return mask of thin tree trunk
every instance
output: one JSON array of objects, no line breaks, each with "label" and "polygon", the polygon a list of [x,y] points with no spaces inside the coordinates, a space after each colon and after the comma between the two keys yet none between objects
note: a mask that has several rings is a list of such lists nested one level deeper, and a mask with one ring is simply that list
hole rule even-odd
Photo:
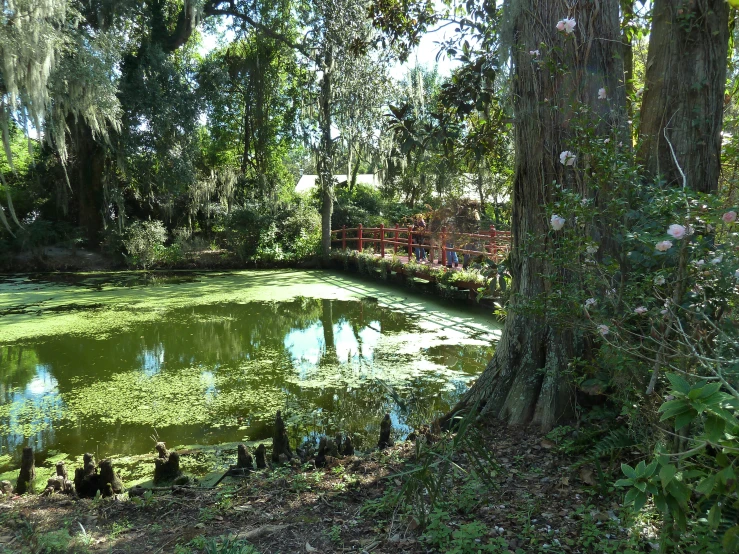
[{"label": "thin tree trunk", "polygon": [[351,182],[352,168],[352,151],[351,142],[347,140],[347,185],[350,191],[353,189],[353,183]]},{"label": "thin tree trunk", "polygon": [[483,173],[482,162],[479,157],[477,162],[478,173],[477,177],[478,183],[478,189],[480,200],[480,208],[481,214],[485,214],[485,206],[483,184]]},{"label": "thin tree trunk", "polygon": [[679,163],[685,172],[688,186],[700,192],[712,192],[717,189],[720,170],[721,131],[726,74],[729,31],[728,24],[729,7],[726,0],[653,0],[652,22],[640,126],[641,145],[637,157],[652,177],[662,176],[668,184],[683,184],[680,172],[673,159],[670,144]]},{"label": "thin tree trunk", "polygon": [[[620,0],[621,10],[621,37],[623,45],[624,75],[625,90],[627,98],[632,98],[634,92],[633,73],[633,61],[632,28],[635,17],[633,6],[635,0]],[[629,111],[629,115],[633,116],[633,109],[631,103],[628,103]]]},{"label": "thin tree trunk", "polygon": [[333,78],[334,62],[332,45],[327,45],[324,61],[323,76],[320,92],[320,103],[321,115],[320,119],[321,137],[321,145],[319,151],[319,175],[322,191],[322,254],[326,257],[330,254],[331,244],[331,224],[333,209],[334,186],[333,179],[333,142],[331,136],[333,93]]},{"label": "thin tree trunk", "polygon": [[[568,11],[568,3],[563,0],[520,0],[509,6],[513,39],[512,55],[514,66],[512,98],[515,118],[514,133],[516,155],[513,194],[511,273],[513,278],[511,303],[503,331],[494,356],[481,376],[451,413],[442,418],[442,423],[480,401],[483,413],[499,418],[510,424],[535,424],[546,430],[573,412],[573,390],[565,375],[570,360],[581,351],[580,340],[572,331],[557,328],[547,320],[545,304],[559,302],[558,296],[547,297],[547,276],[555,270],[546,263],[547,252],[558,247],[550,232],[545,204],[555,199],[555,182],[587,193],[581,179],[574,179],[575,169],[563,166],[559,159],[561,151],[572,150],[568,141],[572,136],[570,122],[575,104],[584,104],[601,117],[594,132],[602,136],[621,123],[625,101],[618,10],[616,2],[579,3]],[[545,298],[544,311],[538,315],[524,312],[522,302],[537,298]],[[569,16],[578,22],[573,35],[555,30],[557,21]],[[528,53],[535,47],[540,48],[543,56],[552,56],[552,63],[539,63]],[[608,100],[597,100],[600,88],[607,90]],[[526,242],[528,236],[549,238]],[[558,73],[551,73],[549,68],[563,68]]]}]

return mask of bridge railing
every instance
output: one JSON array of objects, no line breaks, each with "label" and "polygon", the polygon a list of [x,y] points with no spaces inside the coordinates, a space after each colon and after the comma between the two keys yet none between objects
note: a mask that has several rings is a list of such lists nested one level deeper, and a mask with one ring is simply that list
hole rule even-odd
[{"label": "bridge railing", "polygon": [[369,244],[376,245],[375,249],[383,259],[388,249],[399,255],[407,253],[409,260],[414,255],[413,248],[423,248],[427,251],[429,260],[433,263],[435,253],[439,254],[436,259],[439,264],[445,264],[447,252],[451,251],[474,258],[482,256],[495,262],[501,261],[507,256],[511,246],[511,231],[500,231],[491,226],[489,230],[476,233],[463,233],[447,230],[444,226],[440,231],[436,232],[410,227],[386,227],[382,224],[378,227],[364,227],[360,224],[357,228],[348,228],[344,226],[340,229],[332,230],[332,244],[341,243],[341,249],[355,248],[361,252]]}]

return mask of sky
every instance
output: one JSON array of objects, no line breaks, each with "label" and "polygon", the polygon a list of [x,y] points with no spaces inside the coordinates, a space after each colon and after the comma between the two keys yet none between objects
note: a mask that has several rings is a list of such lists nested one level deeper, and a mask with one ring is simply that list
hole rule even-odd
[{"label": "sky", "polygon": [[[410,68],[417,64],[425,66],[430,69],[436,64],[441,77],[450,75],[452,70],[459,65],[459,62],[447,59],[446,53],[442,55],[437,63],[436,58],[439,48],[438,42],[442,42],[452,36],[454,30],[449,25],[444,28],[436,27],[421,37],[420,43],[410,55],[405,64],[397,63],[391,68],[390,74],[393,79],[400,80]],[[204,31],[199,51],[203,56],[218,46],[219,34]],[[227,30],[224,22],[221,27],[225,40],[233,39],[233,33]]]}]

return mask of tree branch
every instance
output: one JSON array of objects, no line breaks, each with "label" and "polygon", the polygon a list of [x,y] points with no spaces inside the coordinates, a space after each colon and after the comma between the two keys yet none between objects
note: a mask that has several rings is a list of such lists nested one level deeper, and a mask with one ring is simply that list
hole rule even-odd
[{"label": "tree branch", "polygon": [[210,0],[204,7],[204,16],[230,16],[241,20],[268,37],[280,42],[310,58],[311,55],[309,47],[303,43],[297,42],[282,34],[273,30],[262,23],[255,20],[247,14],[239,11],[235,4],[235,0]]}]

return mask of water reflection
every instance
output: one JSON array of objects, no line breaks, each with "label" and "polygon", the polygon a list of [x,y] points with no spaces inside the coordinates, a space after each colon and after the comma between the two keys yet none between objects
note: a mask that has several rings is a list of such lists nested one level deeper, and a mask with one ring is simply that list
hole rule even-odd
[{"label": "water reflection", "polygon": [[[414,417],[427,417],[429,412],[446,410],[464,389],[466,382],[481,370],[491,353],[490,345],[429,345],[420,343],[413,333],[424,336],[415,316],[381,307],[375,302],[299,298],[292,301],[210,305],[171,310],[156,320],[104,338],[61,335],[20,346],[0,346],[0,455],[9,452],[18,456],[23,445],[32,443],[38,450],[53,449],[75,455],[85,452],[136,454],[150,451],[152,428],[172,444],[213,443],[270,437],[270,416],[280,407],[288,419],[294,440],[336,430],[374,437],[381,414],[389,410],[397,427],[411,426]],[[70,399],[89,390],[102,391],[103,398],[83,414],[72,409]],[[378,377],[393,385],[410,408],[401,410]],[[178,413],[164,426],[157,417],[164,409]],[[151,423],[139,417],[144,409],[152,414]],[[118,376],[134,376],[120,388]]]}]

